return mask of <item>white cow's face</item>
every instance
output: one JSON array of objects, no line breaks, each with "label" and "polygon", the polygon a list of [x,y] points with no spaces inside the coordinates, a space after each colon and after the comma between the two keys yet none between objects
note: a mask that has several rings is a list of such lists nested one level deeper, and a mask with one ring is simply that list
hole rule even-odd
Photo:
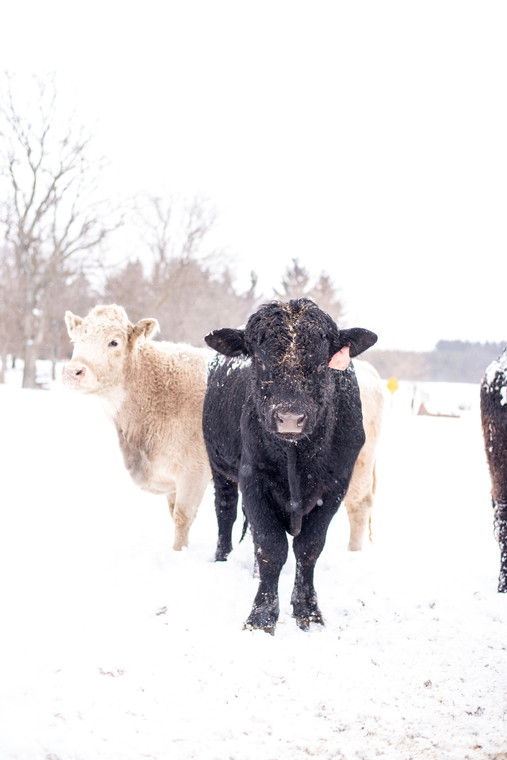
[{"label": "white cow's face", "polygon": [[139,340],[148,338],[158,327],[156,320],[142,320],[134,326],[130,323],[124,310],[118,306],[96,306],[85,319],[66,311],[65,320],[68,332],[74,346],[72,360],[64,367],[62,379],[67,387],[86,393],[108,393],[123,386],[128,368],[128,358]]}]

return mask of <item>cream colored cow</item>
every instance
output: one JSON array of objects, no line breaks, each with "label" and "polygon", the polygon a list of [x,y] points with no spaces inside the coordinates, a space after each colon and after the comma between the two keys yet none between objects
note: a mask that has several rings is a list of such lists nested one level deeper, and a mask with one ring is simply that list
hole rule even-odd
[{"label": "cream colored cow", "polygon": [[151,341],[150,337],[159,329],[156,319],[142,319],[134,325],[130,322],[124,309],[117,305],[97,306],[83,319],[69,311],[64,315],[67,329],[74,346],[72,359],[63,369],[63,381],[66,386],[81,392],[99,396],[116,427],[125,465],[133,480],[139,487],[152,493],[166,495],[175,526],[174,550],[180,550],[188,544],[188,533],[211,476],[202,434],[202,406],[205,393],[208,351],[185,345]]},{"label": "cream colored cow", "polygon": [[358,456],[344,501],[347,510],[350,526],[350,535],[348,547],[349,551],[357,551],[362,549],[367,528],[371,539],[371,516],[376,486],[376,450],[381,428],[384,403],[384,392],[381,380],[377,372],[371,364],[363,360],[353,360],[360,391],[363,419],[366,441]]}]

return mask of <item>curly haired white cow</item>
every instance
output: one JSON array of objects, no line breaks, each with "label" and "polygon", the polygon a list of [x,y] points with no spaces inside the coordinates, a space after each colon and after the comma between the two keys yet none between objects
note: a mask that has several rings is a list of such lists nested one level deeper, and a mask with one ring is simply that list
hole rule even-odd
[{"label": "curly haired white cow", "polygon": [[[142,319],[135,325],[130,322],[124,309],[115,304],[95,307],[84,319],[67,310],[64,320],[74,348],[71,361],[65,365],[62,377],[66,386],[77,391],[98,395],[116,428],[125,465],[135,483],[148,492],[166,495],[175,525],[174,549],[179,550],[188,544],[189,530],[211,477],[208,458],[202,435],[202,410],[206,387],[207,364],[211,351],[180,344],[149,340],[158,330],[157,319]],[[370,521],[375,489],[375,453],[382,417],[383,395],[378,374],[366,361],[356,362],[362,405],[366,442],[358,457],[345,500],[350,526],[349,550],[361,550]]]},{"label": "curly haired white cow", "polygon": [[100,398],[116,427],[125,465],[135,483],[148,492],[166,495],[175,526],[174,549],[179,551],[188,544],[188,533],[206,489],[212,479],[202,433],[201,417],[206,385],[208,350],[185,345],[148,340],[160,328],[156,319],[142,319],[134,325],[130,322],[124,309],[118,305],[97,306],[83,319],[67,310],[65,322],[74,347],[71,361],[65,365],[62,378],[65,385],[82,393],[95,394]]}]

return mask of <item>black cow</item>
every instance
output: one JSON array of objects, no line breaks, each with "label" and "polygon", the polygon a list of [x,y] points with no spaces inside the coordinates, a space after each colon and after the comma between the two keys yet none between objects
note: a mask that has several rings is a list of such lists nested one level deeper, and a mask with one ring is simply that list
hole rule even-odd
[{"label": "black cow", "polygon": [[501,558],[498,588],[498,592],[507,592],[507,348],[497,360],[491,363],[487,369],[481,385],[481,409],[482,425],[486,452],[491,478],[495,533],[499,542]]},{"label": "black cow", "polygon": [[252,532],[260,576],[259,588],[245,628],[274,632],[279,613],[278,580],[288,552],[287,532],[294,536],[293,549],[297,560],[295,584],[292,596],[293,614],[300,628],[308,630],[310,622],[323,623],[313,582],[315,564],[324,546],[328,526],[347,490],[356,458],[365,440],[358,383],[348,358],[358,355],[376,342],[378,336],[367,330],[359,328],[339,330],[334,321],[313,302],[306,298],[286,303],[272,302],[261,307],[249,319],[245,329],[219,329],[206,336],[207,345],[230,358],[217,357],[210,370],[203,412],[203,430],[215,484],[215,502],[219,532],[216,560],[225,560],[232,548],[231,533],[237,510],[238,483],[242,493],[244,511]]}]

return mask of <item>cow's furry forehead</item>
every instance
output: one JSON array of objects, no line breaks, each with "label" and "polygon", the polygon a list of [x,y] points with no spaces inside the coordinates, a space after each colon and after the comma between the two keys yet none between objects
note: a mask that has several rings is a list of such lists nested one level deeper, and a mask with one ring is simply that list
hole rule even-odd
[{"label": "cow's furry forehead", "polygon": [[272,351],[281,358],[296,358],[295,351],[310,349],[315,350],[316,346],[323,343],[327,346],[332,337],[337,337],[338,329],[333,320],[312,301],[308,299],[296,299],[287,303],[273,302],[261,306],[256,313],[251,316],[246,326],[245,335],[246,341],[255,353],[255,348],[266,349],[271,355]]},{"label": "cow's furry forehead", "polygon": [[94,307],[83,321],[82,326],[82,331],[84,334],[100,332],[111,332],[115,331],[120,334],[127,335],[131,326],[129,320],[125,311],[122,307],[115,304],[109,305],[101,305]]}]

